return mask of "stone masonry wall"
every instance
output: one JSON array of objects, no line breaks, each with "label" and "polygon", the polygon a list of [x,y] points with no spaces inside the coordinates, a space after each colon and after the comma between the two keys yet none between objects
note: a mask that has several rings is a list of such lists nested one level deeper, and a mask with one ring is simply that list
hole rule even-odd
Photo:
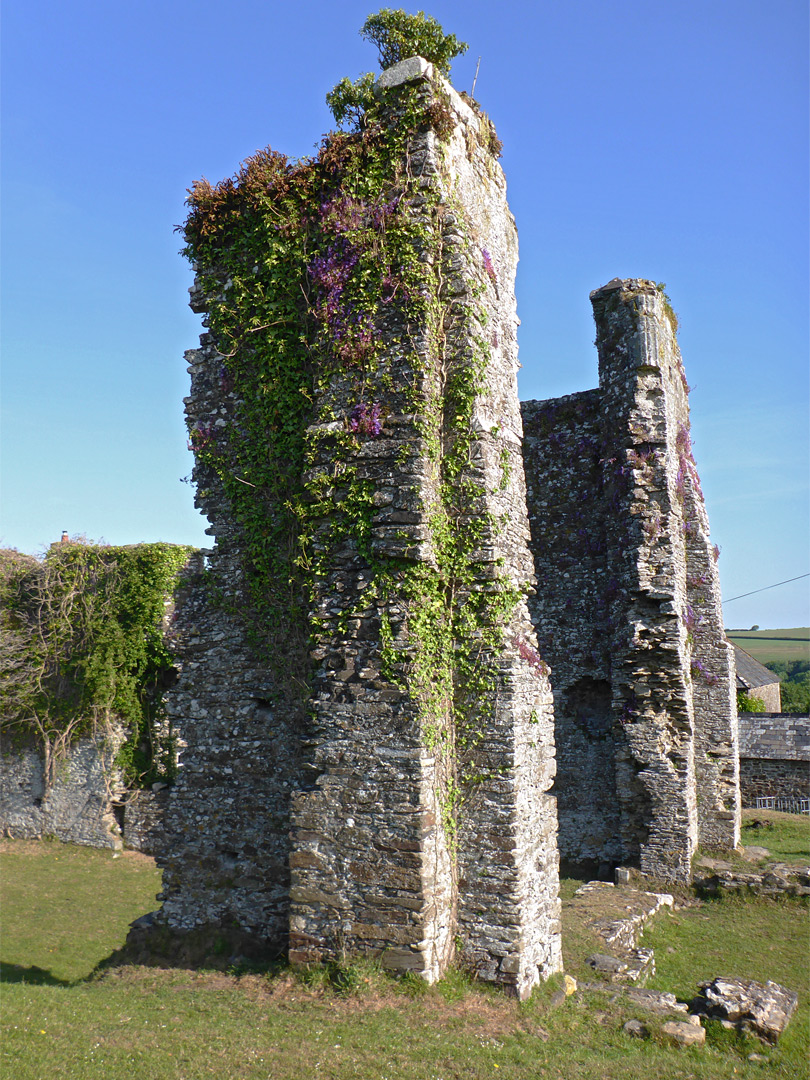
[{"label": "stone masonry wall", "polygon": [[160,850],[165,842],[163,830],[170,790],[169,786],[162,786],[157,791],[147,790],[138,790],[127,793],[121,807],[123,819],[123,836],[125,847],[136,850],[152,856]]},{"label": "stone masonry wall", "polygon": [[0,833],[15,839],[37,839],[53,837],[63,842],[117,849],[122,847],[121,833],[112,806],[117,790],[113,761],[123,739],[117,735],[111,740],[100,735],[95,738],[84,738],[77,741],[66,759],[57,765],[53,788],[45,794],[42,757],[35,749],[0,753]]},{"label": "stone masonry wall", "polygon": [[779,713],[740,713],[739,718],[739,758],[754,759],[759,758],[810,762],[810,718],[802,715]]},{"label": "stone masonry wall", "polygon": [[[178,776],[166,799],[162,835],[152,842],[156,861],[163,870],[161,922],[174,931],[217,930],[235,935],[244,953],[247,937],[260,952],[284,953],[288,943],[289,910],[290,796],[300,771],[300,712],[277,692],[267,668],[257,662],[235,610],[243,598],[243,584],[223,496],[214,475],[197,476],[204,495],[198,495],[217,531],[217,548],[192,558],[178,599],[170,637],[179,678],[167,697],[168,716],[178,739]],[[206,334],[199,349],[187,353],[192,379],[192,395],[186,406],[193,418],[214,422],[219,414],[212,387],[219,389],[220,358]]]},{"label": "stone masonry wall", "polygon": [[[336,531],[326,499],[310,545],[320,558],[309,610],[313,669],[311,687],[297,697],[256,658],[237,614],[245,601],[244,546],[218,474],[197,456],[197,500],[208,516],[217,546],[191,573],[176,608],[172,634],[179,679],[169,696],[170,721],[179,741],[179,779],[169,794],[159,861],[164,870],[163,907],[156,921],[181,934],[206,927],[233,928],[302,962],[367,951],[395,969],[417,971],[431,982],[447,968],[461,938],[464,955],[481,976],[525,997],[535,982],[561,967],[555,801],[548,793],[555,771],[551,692],[524,599],[533,579],[520,450],[521,422],[516,390],[515,226],[506,204],[504,174],[486,149],[479,118],[424,61],[414,58],[384,73],[379,83],[394,95],[388,123],[398,124],[397,87],[416,87],[420,102],[443,120],[442,138],[430,127],[415,134],[392,175],[408,176],[412,194],[397,212],[411,214],[423,232],[433,300],[421,325],[393,305],[380,309],[373,333],[386,347],[372,388],[382,427],[341,447],[339,470],[333,443],[349,421],[321,419],[307,428],[309,490],[329,491],[332,509],[350,495],[340,477],[349,477],[372,497],[369,548]],[[467,702],[462,668],[436,691],[434,672],[419,673],[421,600],[408,583],[443,579],[447,616],[490,595],[511,597],[498,621],[458,643],[491,677],[475,699]],[[187,353],[193,385],[185,406],[190,429],[211,438],[241,415],[214,339],[204,333],[199,349]],[[452,387],[465,386],[482,354],[488,354],[486,376],[473,407],[469,453],[456,480],[459,496],[448,502],[446,466],[459,433]],[[357,404],[356,377],[337,370],[316,385],[312,416],[348,418]],[[481,536],[470,558],[474,579],[452,595],[452,575],[440,569],[444,529]],[[205,313],[222,298],[196,287],[191,306]]]},{"label": "stone masonry wall", "polygon": [[699,831],[720,847],[733,847],[739,835],[739,797],[736,776],[736,726],[731,659],[720,620],[719,587],[689,436],[687,388],[672,322],[662,293],[651,281],[617,279],[592,294],[600,365],[600,389],[552,401],[524,403],[525,449],[533,553],[540,587],[531,605],[534,622],[551,661],[556,710],[556,739],[562,768],[558,778],[561,857],[578,863],[632,861],[653,876],[687,881]]},{"label": "stone masonry wall", "polygon": [[755,807],[757,797],[774,797],[794,799],[810,799],[810,767],[807,762],[784,760],[752,759],[740,758],[740,782],[742,803],[744,807]]},{"label": "stone masonry wall", "polygon": [[740,786],[743,806],[755,806],[757,796],[778,796],[792,798],[810,798],[810,717],[778,713],[751,714],[739,714]]},{"label": "stone masonry wall", "polygon": [[[374,573],[349,544],[335,552],[313,612],[323,628],[312,697],[317,726],[311,759],[320,775],[315,788],[295,794],[293,816],[291,958],[307,961],[335,953],[338,947],[379,953],[384,964],[438,978],[452,958],[457,935],[479,975],[525,996],[539,976],[560,968],[554,802],[546,794],[555,772],[550,691],[543,671],[535,662],[535,640],[524,602],[519,601],[504,631],[500,655],[487,659],[498,669],[489,708],[471,761],[451,750],[462,738],[451,722],[436,733],[426,721],[418,687],[402,692],[414,659],[413,602],[401,593],[384,603],[365,600]],[[517,235],[506,204],[503,174],[476,137],[479,121],[465,103],[422,62],[406,61],[385,73],[380,81],[390,87],[419,80],[427,104],[441,91],[453,114],[454,131],[444,147],[432,130],[413,138],[406,164],[438,198],[438,213],[422,221],[433,233],[443,344],[437,352],[428,327],[399,324],[396,310],[386,313],[376,331],[393,342],[409,338],[413,352],[392,348],[376,394],[386,418],[381,438],[362,444],[351,464],[361,479],[373,481],[378,509],[372,524],[373,554],[432,567],[438,562],[432,523],[438,515],[443,464],[426,440],[420,419],[440,404],[442,444],[453,438],[445,389],[472,361],[481,333],[490,336],[486,389],[476,404],[473,422],[477,434],[465,478],[483,493],[470,499],[462,514],[493,521],[476,557],[478,588],[487,589],[497,575],[519,588],[532,579],[520,457],[520,418],[517,404],[514,281]],[[400,682],[382,673],[382,620],[391,626]],[[350,411],[352,389],[333,378],[327,402],[337,416]],[[448,831],[446,797],[461,788],[456,841]],[[473,327],[464,315],[477,299],[486,312]],[[315,468],[332,469],[328,443]],[[350,603],[358,617],[346,627],[341,622]],[[413,385],[423,399],[414,416]],[[465,768],[481,774],[465,785]],[[422,215],[418,200],[408,212]],[[464,529],[463,515],[452,526]]]},{"label": "stone masonry wall", "polygon": [[608,569],[599,390],[593,390],[543,402],[522,402],[526,435],[523,448],[537,582],[529,603],[542,654],[551,667],[554,698],[559,846],[562,860],[595,873],[621,861],[623,855],[615,764],[616,744],[611,690],[610,599],[617,586]]}]

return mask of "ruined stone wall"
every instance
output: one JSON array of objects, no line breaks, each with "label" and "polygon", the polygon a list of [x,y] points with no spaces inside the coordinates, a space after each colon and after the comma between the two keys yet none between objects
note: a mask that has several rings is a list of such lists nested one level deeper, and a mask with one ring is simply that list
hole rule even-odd
[{"label": "ruined stone wall", "polygon": [[[533,577],[520,450],[521,422],[517,398],[514,277],[518,246],[501,170],[491,155],[484,123],[424,61],[414,58],[384,73],[378,85],[390,94],[386,124],[402,122],[398,95],[412,92],[430,123],[414,131],[400,161],[392,163],[392,206],[418,226],[425,303],[379,306],[372,335],[385,345],[373,379],[374,427],[358,425],[357,371],[348,366],[314,382],[305,489],[316,493],[307,558],[317,560],[304,635],[312,633],[311,676],[298,695],[251,644],[238,613],[250,601],[246,587],[247,551],[219,473],[200,452],[222,430],[239,428],[242,406],[229,385],[226,360],[209,333],[188,356],[193,388],[186,402],[189,428],[196,437],[198,503],[208,515],[217,544],[177,602],[173,634],[179,678],[168,703],[171,723],[179,738],[179,779],[169,795],[159,864],[164,868],[163,908],[157,919],[173,931],[232,926],[300,962],[369,951],[389,966],[436,979],[453,959],[460,938],[465,958],[481,976],[525,997],[536,980],[561,968],[555,802],[548,793],[555,770],[551,692],[524,599]],[[212,311],[224,296],[209,280],[192,295],[195,310]],[[348,529],[340,520],[360,497],[362,513]],[[433,640],[452,625],[456,638],[444,646]]]},{"label": "ruined stone wall", "polygon": [[43,757],[36,749],[4,751],[0,756],[0,834],[16,839],[39,839],[52,837],[60,841],[119,850],[122,846],[121,832],[113,810],[113,802],[119,793],[113,761],[124,737],[119,731],[108,737],[82,738],[73,745],[64,760],[56,764],[53,787],[46,793],[44,783]]},{"label": "ruined stone wall", "polygon": [[166,785],[158,785],[158,790],[137,790],[126,793],[118,811],[123,820],[122,831],[125,848],[140,851],[145,854],[152,855],[161,850],[165,842],[163,828],[171,788]]},{"label": "ruined stone wall", "polygon": [[[293,819],[292,958],[309,960],[334,953],[336,945],[380,953],[384,965],[418,971],[431,980],[447,968],[458,936],[480,977],[505,984],[524,997],[538,977],[560,967],[554,804],[546,795],[554,770],[550,693],[536,655],[525,603],[519,599],[503,629],[498,655],[480,657],[495,670],[489,699],[467,704],[479,714],[480,731],[471,741],[455,726],[453,705],[424,707],[432,691],[407,672],[414,669],[420,599],[402,593],[372,604],[374,570],[347,544],[336,551],[313,612],[323,626],[312,699],[317,725],[312,758],[321,774],[315,788],[295,795]],[[519,450],[520,420],[517,401],[514,282],[517,234],[506,204],[503,174],[477,138],[478,119],[448,85],[406,62],[382,76],[388,86],[419,79],[428,102],[441,89],[452,111],[453,133],[443,145],[432,130],[413,137],[407,163],[435,199],[433,214],[422,223],[430,230],[441,316],[439,349],[428,325],[407,325],[395,308],[385,314],[376,331],[393,342],[410,339],[411,349],[391,348],[384,370],[392,390],[379,378],[376,392],[385,421],[381,438],[362,444],[349,464],[376,489],[372,539],[374,555],[435,569],[441,561],[436,523],[449,513],[449,527],[459,531],[489,520],[476,555],[476,589],[488,590],[499,577],[518,589],[532,577]],[[488,339],[486,386],[477,399],[472,421],[476,434],[465,473],[456,478],[470,493],[459,511],[442,502],[443,458],[426,436],[424,417],[439,414],[438,442],[445,450],[454,437],[448,388],[470,368],[484,333]],[[352,393],[349,379],[329,385],[328,402],[336,416],[349,412]],[[383,671],[382,624],[390,625],[397,677]],[[333,468],[326,441],[315,468]],[[342,627],[349,604],[358,618]],[[472,323],[467,314],[477,301],[479,313]],[[409,212],[422,215],[420,201]]]},{"label": "ruined stone wall", "polygon": [[[192,557],[177,597],[170,639],[179,679],[166,697],[171,728],[177,733],[178,770],[176,782],[166,796],[162,833],[148,841],[163,874],[161,921],[176,932],[217,929],[224,940],[232,935],[243,952],[250,947],[242,939],[254,939],[258,951],[282,954],[287,949],[289,917],[290,794],[299,779],[301,713],[279,694],[266,664],[258,662],[237,611],[244,600],[244,585],[227,504],[215,474],[198,467],[198,496],[218,537],[215,550]],[[216,424],[231,403],[221,401],[220,358],[208,335],[203,335],[200,349],[187,353],[193,388],[186,408],[193,420]]]},{"label": "ruined stone wall", "polygon": [[611,685],[611,599],[619,584],[611,575],[607,555],[607,502],[604,491],[600,391],[593,390],[547,401],[521,403],[525,428],[524,456],[537,584],[529,603],[542,654],[552,669],[557,762],[555,789],[558,804],[559,846],[562,859],[595,874],[622,860],[615,756],[616,752]]},{"label": "ruined stone wall", "polygon": [[698,836],[714,846],[733,847],[740,833],[732,659],[721,627],[719,586],[689,435],[687,387],[667,300],[651,281],[616,280],[592,294],[599,355],[600,385],[596,391],[551,401],[524,403],[525,451],[533,551],[540,588],[531,605],[533,619],[550,658],[556,709],[556,739],[562,767],[557,781],[562,858],[581,863],[631,861],[653,876],[687,881]]}]

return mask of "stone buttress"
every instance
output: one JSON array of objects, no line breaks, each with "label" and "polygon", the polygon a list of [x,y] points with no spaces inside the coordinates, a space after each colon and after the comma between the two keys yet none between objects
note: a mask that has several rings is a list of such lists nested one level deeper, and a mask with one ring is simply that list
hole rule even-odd
[{"label": "stone buttress", "polygon": [[659,287],[645,280],[615,280],[592,294],[599,354],[600,388],[547,402],[524,402],[525,454],[534,555],[540,586],[531,603],[541,649],[551,664],[555,705],[561,859],[604,872],[619,862],[633,862],[651,876],[687,882],[696,843],[731,849],[739,839],[736,717],[732,660],[723,630],[718,576],[689,435],[688,393],[668,302]]}]

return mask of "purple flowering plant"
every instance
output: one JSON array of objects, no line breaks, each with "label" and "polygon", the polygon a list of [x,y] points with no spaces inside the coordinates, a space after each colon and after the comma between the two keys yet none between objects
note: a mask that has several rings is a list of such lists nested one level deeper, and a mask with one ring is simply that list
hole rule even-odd
[{"label": "purple flowering plant", "polygon": [[187,442],[187,448],[198,453],[202,452],[214,441],[215,433],[213,426],[209,425],[199,425],[191,430],[189,438]]},{"label": "purple flowering plant", "polygon": [[535,675],[539,677],[548,675],[549,671],[548,665],[544,662],[537,651],[526,641],[518,636],[514,636],[512,643],[517,649],[520,656],[530,664]]},{"label": "purple flowering plant", "polygon": [[374,402],[370,407],[363,401],[354,406],[349,418],[349,427],[352,432],[373,437],[379,436],[382,432],[381,407],[379,403]]},{"label": "purple flowering plant", "polygon": [[693,658],[690,663],[690,669],[693,677],[699,676],[709,685],[716,685],[719,681],[719,677],[710,671],[701,660],[697,658]]},{"label": "purple flowering plant", "polygon": [[484,268],[488,276],[494,285],[497,283],[496,273],[490,254],[487,249],[482,249],[481,253],[483,258]]}]

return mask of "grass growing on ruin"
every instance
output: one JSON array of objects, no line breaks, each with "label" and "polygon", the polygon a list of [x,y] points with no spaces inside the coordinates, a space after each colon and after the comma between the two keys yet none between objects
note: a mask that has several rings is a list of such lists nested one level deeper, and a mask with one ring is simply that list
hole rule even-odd
[{"label": "grass growing on ruin", "polygon": [[[229,974],[220,972],[121,967],[93,975],[94,965],[123,942],[129,920],[153,907],[159,878],[150,860],[53,844],[1,844],[4,887],[2,956],[5,966],[4,1033],[0,1075],[30,1080],[59,1076],[96,1080],[129,1080],[133,1074],[156,1080],[222,1080],[292,1080],[310,1076],[341,1080],[477,1080],[494,1077],[516,1080],[616,1080],[652,1076],[659,1080],[720,1080],[762,1077],[796,1080],[806,1076],[808,995],[806,971],[806,909],[798,901],[713,901],[660,917],[643,942],[655,947],[658,969],[654,986],[691,997],[701,979],[722,973],[772,979],[799,990],[803,1005],[775,1050],[710,1029],[706,1048],[681,1050],[663,1045],[659,1022],[612,1001],[612,993],[579,992],[553,1008],[550,999],[559,979],[541,988],[529,1003],[520,1004],[472,985],[458,972],[432,989],[415,979],[392,980],[371,963],[346,964],[330,972]],[[567,964],[580,966],[592,943],[571,933],[566,938]],[[646,1020],[653,1033],[648,1041],[633,1040],[622,1032],[622,1022],[634,1015]],[[564,895],[571,895],[578,882],[563,882]],[[747,1061],[750,1052],[762,1054],[765,1063]]]}]

